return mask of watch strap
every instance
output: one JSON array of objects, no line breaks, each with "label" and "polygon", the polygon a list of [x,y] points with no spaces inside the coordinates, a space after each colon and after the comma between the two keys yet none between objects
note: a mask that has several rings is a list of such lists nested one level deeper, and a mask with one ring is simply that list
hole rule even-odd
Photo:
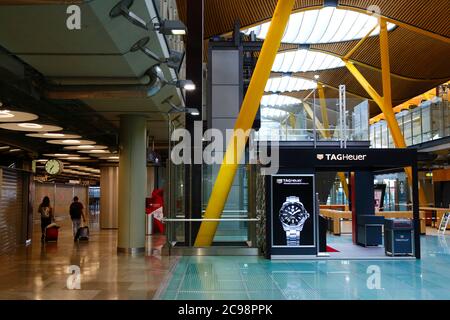
[{"label": "watch strap", "polygon": [[298,230],[287,230],[286,232],[286,236],[287,246],[299,246],[300,244],[300,231]]},{"label": "watch strap", "polygon": [[295,196],[290,196],[286,198],[286,202],[300,202],[300,198]]}]

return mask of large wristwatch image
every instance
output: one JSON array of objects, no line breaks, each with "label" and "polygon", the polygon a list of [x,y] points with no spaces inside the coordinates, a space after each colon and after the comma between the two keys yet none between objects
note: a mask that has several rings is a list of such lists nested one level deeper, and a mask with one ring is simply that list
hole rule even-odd
[{"label": "large wristwatch image", "polygon": [[284,202],[280,210],[279,218],[286,233],[286,240],[287,246],[300,246],[300,234],[303,229],[304,224],[310,215],[306,210],[304,206],[300,201],[299,197],[291,196],[286,198],[286,202]]}]

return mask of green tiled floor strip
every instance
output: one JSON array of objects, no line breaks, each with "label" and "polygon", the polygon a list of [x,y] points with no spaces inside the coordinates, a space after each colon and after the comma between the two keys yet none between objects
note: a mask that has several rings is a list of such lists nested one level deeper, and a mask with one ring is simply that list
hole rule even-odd
[{"label": "green tiled floor strip", "polygon": [[[258,257],[184,257],[180,259],[165,290],[161,295],[161,299],[240,300],[255,300],[259,299],[280,300],[321,300],[342,299],[346,300],[361,299],[422,299],[427,300],[450,299],[450,291],[448,287],[450,280],[450,237],[422,236],[422,250],[423,260],[417,261],[271,261]],[[367,285],[367,268],[374,265],[379,267],[381,272],[381,289],[369,289]],[[344,237],[339,241],[345,241]]]}]

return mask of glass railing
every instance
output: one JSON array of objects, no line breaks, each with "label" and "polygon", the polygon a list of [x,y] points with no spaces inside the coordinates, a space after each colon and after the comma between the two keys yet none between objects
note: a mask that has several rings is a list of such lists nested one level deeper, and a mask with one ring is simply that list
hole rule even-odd
[{"label": "glass railing", "polygon": [[[429,101],[424,103],[415,109],[399,113],[396,117],[401,131],[405,139],[407,146],[411,146],[420,144],[450,136],[450,105],[448,101],[444,101],[437,99],[434,103]],[[370,138],[372,148],[394,148],[393,140],[387,126],[387,122],[383,120],[370,126]]]},{"label": "glass railing", "polygon": [[368,133],[362,132],[358,129],[347,129],[343,130],[339,129],[327,129],[329,130],[321,129],[282,129],[262,128],[255,134],[254,141],[307,141],[311,142],[326,141],[369,141]]}]

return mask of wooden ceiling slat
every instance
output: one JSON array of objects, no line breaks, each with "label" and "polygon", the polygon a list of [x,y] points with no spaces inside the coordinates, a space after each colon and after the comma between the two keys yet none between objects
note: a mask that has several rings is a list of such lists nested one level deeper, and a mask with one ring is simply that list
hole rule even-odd
[{"label": "wooden ceiling slat", "polygon": [[[391,61],[391,71],[395,74],[405,77],[418,79],[414,81],[393,77],[392,82],[394,104],[398,104],[410,99],[450,79],[450,44],[426,36],[398,26],[389,36]],[[364,13],[370,5],[376,5],[380,7],[382,15],[394,20],[446,37],[450,39],[450,0],[338,0],[338,5],[343,8],[351,8]],[[205,40],[215,35],[229,34],[233,29],[235,21],[239,19],[243,28],[259,24],[271,19],[277,0],[205,0]],[[334,86],[345,83],[349,91],[367,98],[367,94],[351,74],[344,67],[339,69],[320,72],[321,80]],[[374,37],[368,39],[355,53],[352,58],[362,64],[380,69],[379,37]],[[344,43],[313,45],[312,49],[324,51],[343,56],[358,42],[356,40]],[[358,65],[361,71],[379,92],[381,92],[381,76],[379,71]],[[296,11],[323,6],[324,0],[297,0],[294,9]],[[187,0],[177,0],[180,15],[182,20],[186,20]],[[297,46],[282,44],[280,50],[292,50]],[[310,73],[311,80],[315,73]]]},{"label": "wooden ceiling slat", "polygon": [[[391,70],[393,73],[407,77],[419,79],[441,79],[450,78],[450,61],[448,58],[450,55],[450,44],[444,43],[422,35],[414,33],[403,28],[398,28],[389,34],[389,38],[391,62]],[[382,67],[381,66],[378,37],[371,37],[353,54],[351,58],[356,61],[378,68]],[[340,56],[344,56],[356,45],[358,41],[315,45],[310,48],[335,54]]]},{"label": "wooden ceiling slat", "polygon": [[446,0],[339,0],[339,5],[356,8],[361,10],[365,10],[371,6],[375,5],[379,7],[382,15],[423,29],[429,31],[448,37],[450,37],[449,19],[450,13],[450,1]]}]

